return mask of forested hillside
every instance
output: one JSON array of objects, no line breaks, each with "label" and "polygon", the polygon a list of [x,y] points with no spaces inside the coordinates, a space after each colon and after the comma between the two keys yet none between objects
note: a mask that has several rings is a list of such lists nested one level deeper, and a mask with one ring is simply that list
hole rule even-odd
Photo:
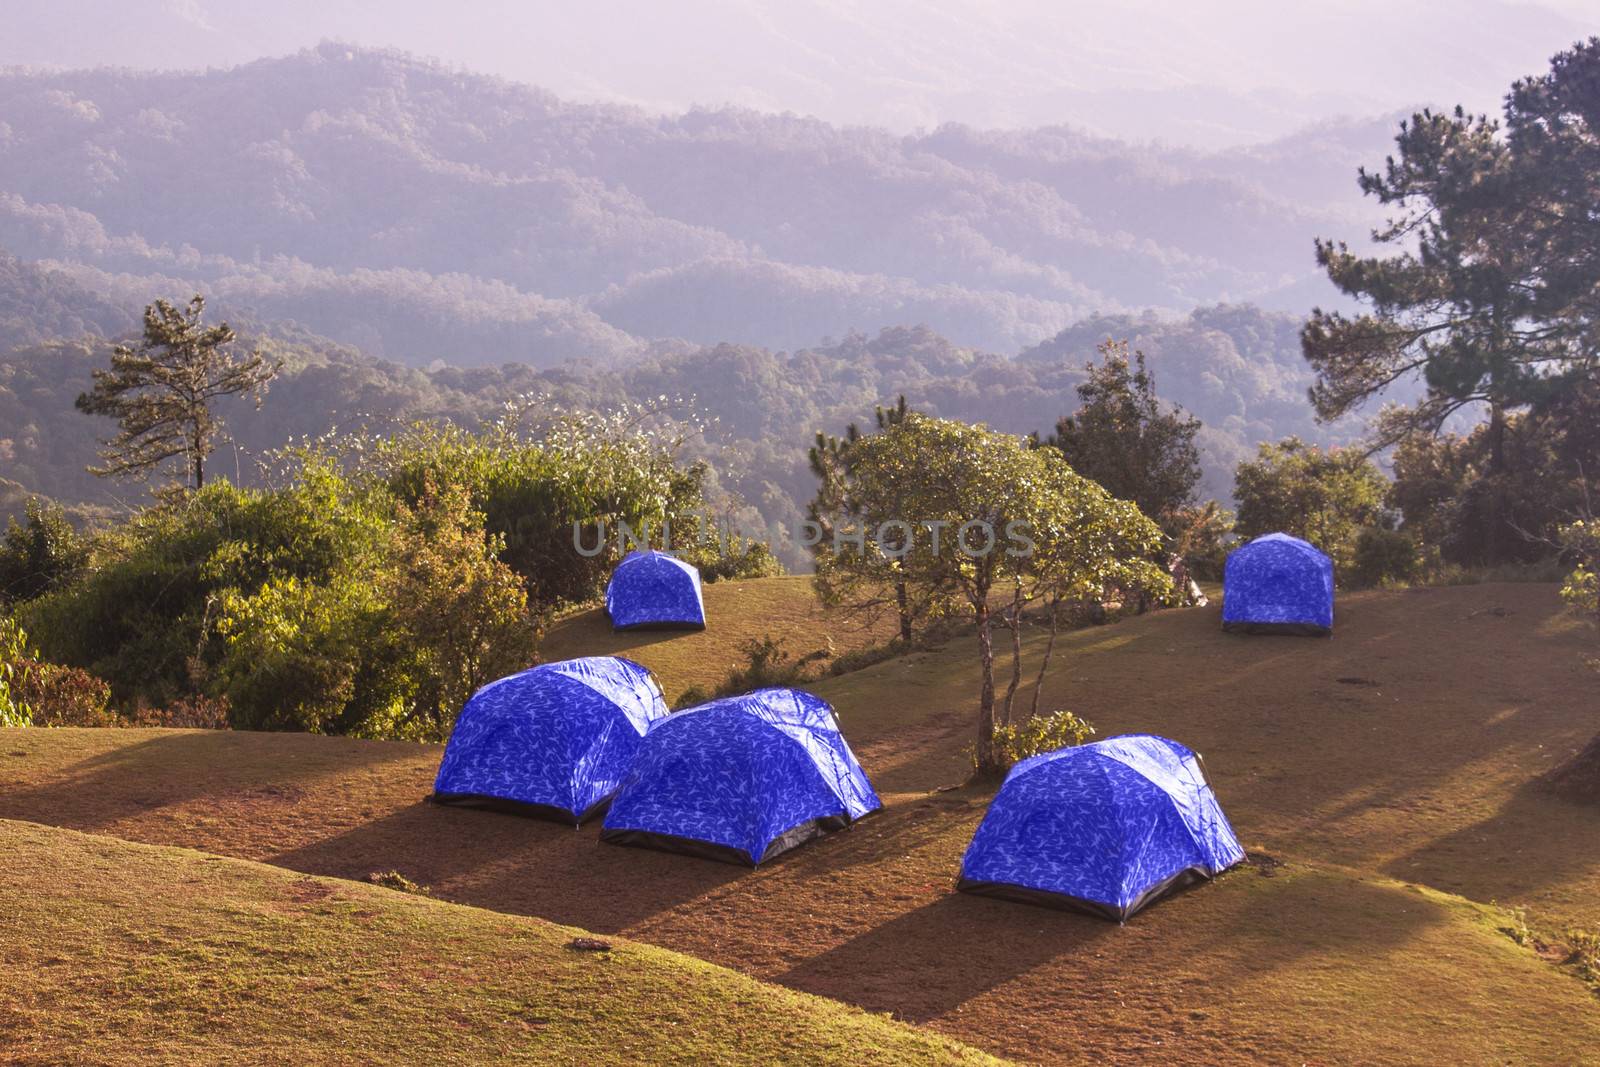
[{"label": "forested hillside", "polygon": [[327,47],[205,74],[110,70],[0,74],[0,245],[137,307],[156,294],[204,290],[216,312],[298,322],[320,334],[411,365],[635,360],[656,337],[791,349],[886,326],[924,324],[960,345],[1007,353],[1045,340],[1088,314],[1245,300],[1298,313],[1333,296],[1311,259],[1314,235],[1361,236],[1370,218],[1353,181],[1353,163],[1380,156],[1393,130],[1387,120],[1323,127],[1276,144],[1212,154],[1102,140],[1065,128],[998,133],[951,125],[913,136],[738,110],[696,111],[673,117],[564,101],[537,89],[471,75],[389,52]]},{"label": "forested hillside", "polygon": [[[625,367],[540,369],[512,362],[498,367],[414,369],[288,327],[245,324],[245,341],[285,364],[261,408],[231,400],[218,406],[232,438],[213,459],[214,471],[250,483],[262,476],[257,464],[267,452],[294,439],[365,425],[378,429],[415,418],[446,418],[469,425],[497,416],[507,399],[536,393],[546,405],[600,409],[667,396],[678,414],[707,424],[686,446],[692,456],[709,460],[728,503],[745,521],[794,522],[814,488],[804,451],[817,429],[836,432],[902,394],[919,410],[1016,432],[1047,431],[1078,403],[1075,391],[1098,342],[1125,337],[1148,352],[1162,394],[1201,416],[1206,494],[1227,497],[1234,467],[1259,441],[1296,433],[1315,439],[1349,440],[1359,424],[1318,427],[1303,396],[1310,377],[1299,356],[1296,319],[1244,306],[1200,308],[1186,318],[1102,317],[1085,321],[1015,358],[959,346],[925,327],[898,327],[786,353],[745,345],[658,345]],[[133,487],[99,480],[85,471],[110,424],[76,412],[72,403],[107,357],[107,341],[90,337],[24,346],[0,357],[0,456],[8,479],[70,503],[107,504],[139,499]],[[7,510],[20,508],[21,495],[13,492]]]}]

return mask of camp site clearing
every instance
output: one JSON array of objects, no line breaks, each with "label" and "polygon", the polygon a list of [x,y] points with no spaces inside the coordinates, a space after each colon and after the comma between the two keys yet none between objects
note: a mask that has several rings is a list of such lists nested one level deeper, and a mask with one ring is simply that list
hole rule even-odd
[{"label": "camp site clearing", "polygon": [[[1586,1063],[1600,1046],[1600,999],[1559,942],[1565,931],[1600,930],[1600,816],[1545,792],[1541,778],[1600,729],[1582,632],[1547,584],[1487,584],[1344,595],[1332,639],[1225,635],[1217,607],[1166,611],[1065,635],[1043,707],[1075,709],[1105,736],[1144,731],[1196,749],[1250,861],[1137,913],[1128,923],[955,893],[955,872],[993,791],[963,785],[976,696],[976,662],[969,637],[815,683],[883,801],[883,810],[752,870],[680,855],[601,844],[598,829],[429,804],[441,747],[301,735],[167,730],[31,730],[6,733],[0,811],[6,898],[23,934],[2,941],[7,972],[41,974],[0,1008],[0,1040],[20,1061],[218,1059],[271,1062],[293,1036],[304,1063],[453,1048],[464,1056],[615,1062],[661,1059],[772,1062],[777,1047],[818,1062],[977,1062],[982,1055],[1043,1062]],[[725,675],[740,635],[757,636],[788,619],[797,643],[858,640],[814,612],[805,582],[777,579],[707,586],[707,613],[720,632],[616,635],[669,693]],[[597,611],[561,622],[549,647],[610,631]],[[366,883],[385,871],[431,891],[428,899]],[[578,936],[613,942],[609,952],[564,949]]]}]

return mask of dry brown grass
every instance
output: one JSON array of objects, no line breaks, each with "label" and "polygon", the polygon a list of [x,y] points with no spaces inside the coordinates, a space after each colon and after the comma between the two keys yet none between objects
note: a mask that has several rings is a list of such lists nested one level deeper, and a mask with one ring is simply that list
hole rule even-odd
[{"label": "dry brown grass", "polygon": [[794,660],[821,650],[832,656],[889,640],[895,627],[887,616],[865,622],[823,611],[816,600],[809,575],[710,583],[702,588],[708,625],[705,631],[612,631],[603,609],[595,608],[565,617],[553,625],[539,651],[545,661],[589,655],[623,655],[653,670],[671,702],[692,685],[710,692],[735,668],[747,662],[742,648],[748,641],[770,636],[779,641]]},{"label": "dry brown grass", "polygon": [[541,921],[441,903],[370,885],[298,875],[279,868],[0,820],[0,895],[7,903],[6,935],[0,939],[0,964],[11,979],[0,1007],[0,1054],[7,1063],[284,1063],[477,1062],[631,1064],[643,1062],[768,1064],[793,1055],[814,1063],[992,1063],[975,1050],[826,1000],[796,994],[660,949],[615,939],[604,952],[572,952],[575,931]]},{"label": "dry brown grass", "polygon": [[[1572,631],[1547,585],[1477,586],[1344,597],[1332,640],[1223,636],[1214,609],[1165,613],[1067,636],[1043,706],[1074,708],[1107,734],[1152,729],[1201,749],[1224,804],[1246,844],[1286,860],[1282,867],[1240,871],[1152,908],[1126,926],[951,893],[952,876],[988,796],[968,789],[931,792],[961,778],[976,686],[968,640],[818,683],[888,804],[883,813],[753,873],[689,858],[599,846],[591,830],[421,804],[437,764],[438,748],[298,736],[158,731],[39,731],[5,734],[0,765],[13,783],[0,798],[0,814],[241,856],[303,871],[357,878],[391,868],[449,898],[643,940],[929,1026],[994,1052],[1050,1061],[1337,1062],[1585,1062],[1600,1045],[1600,1011],[1586,986],[1498,931],[1506,918],[1487,903],[1520,904],[1545,927],[1595,927],[1600,889],[1600,818],[1537,787],[1541,775],[1600,729]],[[687,672],[695,658],[678,650],[665,661]]]}]

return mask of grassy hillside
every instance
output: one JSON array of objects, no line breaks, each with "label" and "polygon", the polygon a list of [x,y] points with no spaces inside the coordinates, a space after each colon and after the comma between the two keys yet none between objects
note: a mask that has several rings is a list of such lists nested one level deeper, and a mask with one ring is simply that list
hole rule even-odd
[{"label": "grassy hillside", "polygon": [[540,657],[548,661],[587,655],[622,655],[651,668],[671,702],[690,685],[710,690],[726,678],[730,670],[749,661],[742,648],[746,642],[768,636],[775,637],[795,660],[819,652],[828,657],[888,640],[895,632],[893,621],[886,617],[865,624],[825,612],[816,601],[810,576],[795,575],[769,579],[715,582],[702,588],[708,628],[698,632],[666,631],[613,632],[603,609],[598,607],[566,617],[553,626],[540,647]]},{"label": "grassy hillside", "polygon": [[9,933],[0,942],[0,966],[14,977],[0,1012],[0,1044],[7,1062],[156,1062],[301,1063],[396,1062],[768,1063],[799,1054],[808,1062],[905,1064],[994,1062],[955,1042],[821,999],[773,987],[675,953],[619,940],[602,953],[566,947],[582,931],[422,898],[370,885],[304,877],[280,868],[0,820],[0,891],[7,903]]},{"label": "grassy hillside", "polygon": [[[973,789],[934,790],[961,780],[976,684],[966,641],[819,683],[888,806],[853,830],[809,845],[757,871],[597,844],[594,831],[422,804],[440,755],[438,748],[299,736],[150,731],[37,731],[6,734],[1,814],[256,859],[311,873],[351,877],[394,867],[455,900],[635,938],[932,1027],[995,1053],[1064,1062],[1183,1055],[1198,1062],[1583,1062],[1600,1043],[1600,1015],[1585,984],[1500,931],[1514,921],[1489,902],[1522,906],[1541,928],[1600,924],[1600,817],[1547,797],[1536,785],[1542,772],[1600,728],[1577,656],[1586,636],[1570,627],[1550,586],[1490,585],[1344,597],[1332,640],[1226,637],[1213,609],[1171,612],[1069,635],[1043,706],[1072,706],[1106,733],[1153,729],[1201,749],[1222,801],[1245,843],[1265,860],[1145,911],[1127,926],[952,893],[953,875],[989,795]],[[759,633],[777,583],[749,583],[721,617]]]}]

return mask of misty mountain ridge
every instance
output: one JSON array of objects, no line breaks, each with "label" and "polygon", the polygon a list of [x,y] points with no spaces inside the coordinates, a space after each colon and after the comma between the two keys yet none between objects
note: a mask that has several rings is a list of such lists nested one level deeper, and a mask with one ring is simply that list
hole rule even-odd
[{"label": "misty mountain ridge", "polygon": [[[689,441],[685,458],[705,460],[713,472],[713,499],[748,532],[775,523],[792,530],[815,486],[804,452],[818,429],[839,434],[850,421],[870,423],[873,407],[903,394],[917,410],[1017,433],[1048,432],[1061,416],[1075,409],[1084,366],[1102,340],[1124,337],[1149,355],[1161,393],[1202,417],[1203,494],[1228,499],[1234,467],[1261,441],[1292,433],[1330,443],[1350,443],[1363,429],[1360,419],[1319,427],[1304,396],[1310,372],[1298,355],[1298,318],[1245,306],[1216,306],[1178,318],[1149,314],[1092,317],[1014,358],[954,344],[926,327],[896,327],[788,352],[728,343],[710,346],[661,343],[626,365],[565,364],[551,369],[510,362],[497,367],[407,368],[283,324],[238,323],[241,343],[285,364],[261,409],[237,400],[218,405],[227,430],[211,466],[244,484],[260,484],[263,459],[287,442],[360,427],[382,432],[413,419],[447,419],[470,427],[499,415],[507,398],[535,394],[557,408],[603,410],[665,396],[685,398],[674,411],[706,426]],[[92,330],[77,340],[42,342],[0,353],[0,472],[15,485],[0,494],[0,515],[19,512],[29,490],[72,504],[120,509],[145,499],[141,487],[98,479],[86,471],[109,424],[76,412],[73,401],[107,359],[108,342]],[[9,274],[59,285],[66,280],[23,264]],[[128,336],[137,322],[131,309],[115,336]],[[14,320],[0,314],[0,335],[10,335]],[[801,553],[783,556],[791,566],[804,565]],[[0,285],[0,310],[13,305]]]},{"label": "misty mountain ridge", "polygon": [[958,344],[1009,353],[1043,341],[1092,314],[1161,310],[1178,316],[1205,304],[1245,301],[1296,313],[1337,298],[1311,262],[1313,235],[1361,239],[1374,218],[1354,186],[1354,165],[1383,158],[1393,120],[1324,125],[1278,143],[1216,153],[1127,144],[1060,128],[994,133],[953,125],[911,136],[728,108],[664,117],[612,105],[566,103],[547,92],[382,51],[329,44],[299,54],[201,73],[141,73],[119,70],[0,73],[0,245],[125,304],[204,290],[220,312],[296,322],[317,333],[411,365],[634,361],[659,337],[793,349],[851,332],[919,322]]}]

